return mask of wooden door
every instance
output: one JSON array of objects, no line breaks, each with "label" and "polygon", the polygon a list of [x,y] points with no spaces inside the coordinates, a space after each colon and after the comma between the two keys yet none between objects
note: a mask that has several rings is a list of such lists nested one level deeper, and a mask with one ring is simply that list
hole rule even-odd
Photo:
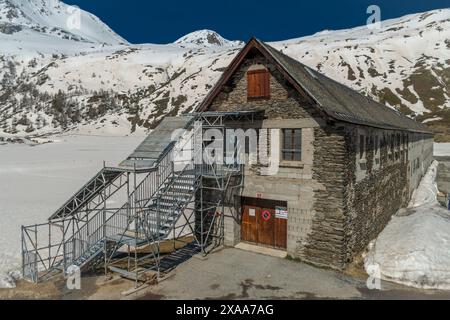
[{"label": "wooden door", "polygon": [[288,219],[287,221],[287,216],[285,217],[280,218],[280,216],[275,215],[275,228],[274,226],[275,232],[274,236],[275,238],[275,247],[280,248],[286,249],[287,247],[287,225]]},{"label": "wooden door", "polygon": [[260,211],[260,208],[252,206],[245,205],[243,208],[242,224],[241,227],[242,240],[248,242],[257,243],[258,241],[257,217]]},{"label": "wooden door", "polygon": [[261,208],[260,213],[258,216],[258,243],[262,245],[268,246],[275,247],[275,237],[274,239],[275,231],[275,218],[274,213],[276,212],[272,209],[266,208]]},{"label": "wooden door", "polygon": [[279,209],[287,207],[287,203],[278,201],[274,201],[259,199],[252,199],[246,198],[242,205],[242,218],[241,233],[242,241],[254,243],[259,245],[273,247],[281,249],[287,249],[287,210],[285,210],[283,215],[283,210]]}]

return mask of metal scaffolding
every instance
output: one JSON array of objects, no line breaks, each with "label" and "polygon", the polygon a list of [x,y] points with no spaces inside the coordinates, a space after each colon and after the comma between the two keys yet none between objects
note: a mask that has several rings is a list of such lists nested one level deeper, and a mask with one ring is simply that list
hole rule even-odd
[{"label": "metal scaffolding", "polygon": [[[147,274],[152,273],[159,278],[174,267],[179,259],[183,260],[194,254],[207,254],[224,243],[224,224],[225,208],[233,208],[235,196],[243,185],[244,165],[234,161],[230,163],[217,163],[210,160],[209,148],[212,142],[225,144],[216,138],[204,141],[205,130],[214,129],[222,138],[226,136],[227,123],[239,121],[254,121],[255,112],[203,113],[194,115],[185,128],[185,132],[169,145],[149,167],[139,166],[145,159],[128,159],[126,164],[135,163],[132,167],[104,168],[51,217],[47,223],[22,227],[22,271],[24,279],[37,283],[62,273],[66,274],[69,267],[76,266],[82,271],[103,269],[105,273],[113,272],[134,280],[136,285],[146,281]],[[112,207],[111,203],[118,203],[121,199],[124,204],[118,208]],[[235,153],[241,146],[236,145]]]}]

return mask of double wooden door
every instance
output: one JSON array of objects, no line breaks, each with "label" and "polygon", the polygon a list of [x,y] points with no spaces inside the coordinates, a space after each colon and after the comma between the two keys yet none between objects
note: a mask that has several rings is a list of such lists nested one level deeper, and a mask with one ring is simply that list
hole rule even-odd
[{"label": "double wooden door", "polygon": [[241,235],[242,241],[253,243],[260,245],[283,249],[287,249],[287,212],[286,210],[287,204],[282,202],[258,199],[244,198],[242,205],[242,216]]}]

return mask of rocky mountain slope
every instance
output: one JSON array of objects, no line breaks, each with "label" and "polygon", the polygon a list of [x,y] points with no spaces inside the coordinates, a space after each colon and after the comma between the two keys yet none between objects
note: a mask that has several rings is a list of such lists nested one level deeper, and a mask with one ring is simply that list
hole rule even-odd
[{"label": "rocky mountain slope", "polygon": [[[68,29],[66,23],[71,8],[56,0],[0,0],[0,135],[36,135],[69,130],[87,133],[126,134],[137,131],[143,132],[155,127],[165,115],[175,115],[193,110],[204,97],[243,44],[239,41],[228,41],[213,31],[205,30],[192,33],[171,44],[163,45],[131,45],[117,35],[98,19],[86,12],[82,12],[81,29]],[[366,27],[335,31],[326,31],[307,37],[272,43],[276,48],[335,79],[356,89],[431,126],[439,133],[438,139],[445,139],[450,133],[450,8],[407,16],[383,22],[381,30],[370,30]]]}]

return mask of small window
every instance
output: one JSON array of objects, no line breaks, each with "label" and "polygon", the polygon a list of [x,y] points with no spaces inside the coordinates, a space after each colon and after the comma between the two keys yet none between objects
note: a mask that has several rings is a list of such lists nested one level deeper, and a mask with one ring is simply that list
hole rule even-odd
[{"label": "small window", "polygon": [[270,98],[270,75],[268,69],[262,69],[260,70],[254,70],[248,71],[247,76],[247,83],[248,87],[247,88],[248,98],[251,99],[266,98]]},{"label": "small window", "polygon": [[365,139],[364,135],[360,135],[359,151],[360,155],[360,159],[363,159],[365,151]]},{"label": "small window", "polygon": [[375,151],[375,155],[378,155],[380,150],[379,151],[380,147],[379,142],[379,137],[377,136],[375,136],[375,147],[374,145]]},{"label": "small window", "polygon": [[302,129],[283,129],[283,140],[282,157],[283,161],[302,161],[302,155],[301,151],[302,147]]},{"label": "small window", "polygon": [[390,135],[389,137],[390,141],[390,148],[391,160],[394,160],[395,154],[395,137],[394,135]]}]

